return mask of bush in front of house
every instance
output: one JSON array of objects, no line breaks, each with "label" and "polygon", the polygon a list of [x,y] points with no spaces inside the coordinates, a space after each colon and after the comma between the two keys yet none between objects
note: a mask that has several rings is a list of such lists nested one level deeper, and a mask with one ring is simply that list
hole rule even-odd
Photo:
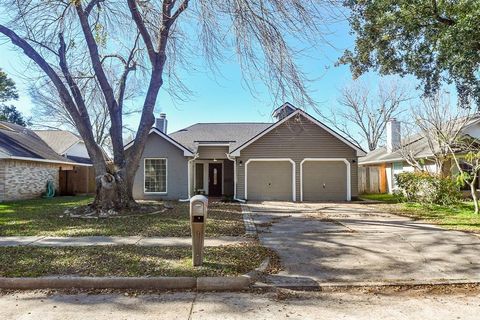
[{"label": "bush in front of house", "polygon": [[429,174],[425,172],[406,172],[396,175],[395,177],[400,194],[405,201],[418,202],[423,204],[427,204],[450,205],[458,203],[461,199],[461,195],[460,190],[456,183],[451,179]]}]

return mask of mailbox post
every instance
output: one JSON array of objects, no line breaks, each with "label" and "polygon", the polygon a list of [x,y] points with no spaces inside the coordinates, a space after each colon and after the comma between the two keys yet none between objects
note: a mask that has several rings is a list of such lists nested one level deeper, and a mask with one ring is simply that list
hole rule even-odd
[{"label": "mailbox post", "polygon": [[207,216],[208,202],[208,198],[202,195],[196,195],[190,199],[190,219],[192,238],[192,254],[193,266],[201,266],[203,263],[203,255],[205,231],[205,227]]}]

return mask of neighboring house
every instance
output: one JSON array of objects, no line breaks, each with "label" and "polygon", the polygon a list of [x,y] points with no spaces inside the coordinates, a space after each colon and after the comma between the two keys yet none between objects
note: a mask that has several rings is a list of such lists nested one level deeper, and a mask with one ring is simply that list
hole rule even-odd
[{"label": "neighboring house", "polygon": [[[214,196],[230,196],[236,199],[254,200],[309,201],[341,201],[350,200],[357,196],[357,177],[358,157],[366,154],[363,150],[302,110],[296,108],[288,102],[274,111],[275,123],[199,123],[167,135],[167,122],[165,114],[161,114],[155,125],[150,132],[138,171],[135,177],[133,193],[136,199],[186,199],[198,193]],[[127,151],[133,142],[126,145]]]},{"label": "neighboring house", "polygon": [[63,130],[35,130],[34,132],[48,145],[58,154],[69,159],[76,164],[72,170],[61,171],[59,177],[60,191],[62,195],[88,194],[95,192],[95,178],[94,169],[84,142],[79,136],[69,131]]},{"label": "neighboring house", "polygon": [[[401,131],[401,124],[397,119],[392,119],[387,122],[386,131],[386,145],[368,153],[366,156],[359,158],[359,192],[374,193],[392,193],[396,188],[396,183],[395,176],[400,173],[405,172],[411,172],[416,171],[414,167],[407,163],[402,155],[402,150],[412,155],[417,159],[422,161],[425,171],[430,172],[437,172],[435,164],[432,159],[433,155],[432,149],[429,147],[428,142],[422,135],[418,134],[406,138],[402,140]],[[463,134],[476,138],[480,138],[480,118],[474,118],[467,123],[462,131]],[[443,169],[451,173],[457,172],[456,167],[449,166]]]},{"label": "neighboring house", "polygon": [[65,170],[73,170],[75,166],[74,162],[58,154],[51,148],[33,131],[18,125],[0,121],[0,201],[26,199],[38,197],[46,190],[46,185],[49,180],[53,182],[57,190],[59,189],[59,174]]}]

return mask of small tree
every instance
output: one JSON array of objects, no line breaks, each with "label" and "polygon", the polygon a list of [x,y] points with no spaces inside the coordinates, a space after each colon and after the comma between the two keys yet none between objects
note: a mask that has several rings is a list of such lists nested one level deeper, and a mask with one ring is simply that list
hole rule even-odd
[{"label": "small tree", "polygon": [[6,73],[0,69],[0,104],[10,100],[16,100],[18,99],[18,95],[16,87],[14,81],[8,77]]},{"label": "small tree", "polygon": [[27,122],[24,118],[20,111],[17,110],[15,106],[0,105],[0,120],[5,121],[23,126],[27,126]]},{"label": "small tree", "polygon": [[[449,163],[451,152],[450,148],[457,143],[458,139],[463,135],[463,131],[466,125],[471,121],[473,116],[470,107],[463,108],[451,104],[449,97],[445,92],[439,92],[432,96],[421,99],[421,103],[412,107],[410,112],[414,121],[405,124],[404,138],[398,152],[406,162],[419,171],[428,171],[426,164],[431,163],[435,163],[435,171],[430,173],[442,176],[446,175],[445,164]],[[426,156],[421,154],[429,154]]]},{"label": "small tree", "polygon": [[479,208],[478,199],[476,191],[477,191],[478,176],[480,169],[480,141],[469,136],[465,136],[457,140],[456,146],[450,146],[451,156],[458,170],[457,181],[459,185],[468,185],[470,190],[471,196],[474,203],[474,213],[479,214]]}]

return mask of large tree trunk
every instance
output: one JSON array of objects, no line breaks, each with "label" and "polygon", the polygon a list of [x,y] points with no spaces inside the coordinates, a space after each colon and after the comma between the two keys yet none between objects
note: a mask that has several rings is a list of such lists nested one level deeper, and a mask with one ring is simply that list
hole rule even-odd
[{"label": "large tree trunk", "polygon": [[113,210],[118,211],[135,208],[137,205],[133,197],[132,191],[133,187],[133,179],[127,179],[125,174],[126,170],[124,168],[111,173],[107,172],[96,176],[96,194],[95,199],[92,205],[92,208],[100,212],[107,212]]}]

